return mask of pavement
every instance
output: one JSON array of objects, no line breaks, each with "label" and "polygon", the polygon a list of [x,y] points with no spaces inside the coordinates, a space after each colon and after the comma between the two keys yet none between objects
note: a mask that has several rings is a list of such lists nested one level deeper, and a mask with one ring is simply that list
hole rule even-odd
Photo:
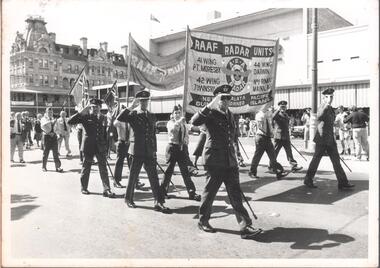
[{"label": "pavement", "polygon": [[[269,259],[311,260],[310,266],[324,259],[345,261],[354,265],[356,259],[368,259],[369,187],[369,161],[355,161],[346,156],[346,162],[353,172],[345,170],[350,182],[356,185],[354,191],[339,191],[331,163],[328,157],[323,157],[315,178],[318,189],[308,189],[303,184],[303,178],[311,159],[311,155],[305,155],[307,163],[293,150],[294,158],[305,168],[278,181],[267,169],[268,159],[264,153],[258,171],[259,179],[251,179],[248,175],[250,161],[255,149],[253,137],[240,138],[249,159],[243,154],[247,167],[240,169],[241,187],[258,218],[252,224],[265,232],[255,240],[241,240],[239,233],[239,228],[224,186],[220,188],[215,200],[210,224],[218,230],[213,234],[201,232],[197,227],[199,202],[189,199],[177,166],[172,180],[178,191],[171,188],[170,197],[165,203],[174,213],[167,215],[154,211],[152,195],[145,171],[140,174],[140,179],[147,185],[135,194],[136,209],[128,208],[124,202],[125,189],[111,189],[117,194],[115,199],[103,198],[98,166],[93,166],[90,176],[89,190],[92,194],[87,196],[80,193],[78,146],[74,133],[70,139],[73,157],[60,156],[64,173],[56,173],[51,154],[48,163],[48,172],[42,172],[42,151],[34,147],[24,153],[25,164],[11,163],[7,177],[3,181],[3,217],[5,230],[3,234],[4,264],[38,264],[45,265],[49,258],[49,266],[78,264],[81,259],[125,260],[130,258],[136,262],[122,262],[121,265],[137,265],[142,260],[157,264],[156,259],[179,260],[181,265],[192,263],[190,259],[227,260],[220,263],[210,262],[206,265],[237,265],[237,260],[248,259],[247,265],[253,265],[252,261]],[[167,141],[167,134],[158,134],[158,162],[165,168],[164,154]],[[205,183],[204,166],[200,166],[199,175],[192,178],[199,194],[203,191]],[[283,149],[277,159],[286,169],[290,169]],[[193,152],[198,136],[190,136],[189,152]],[[303,141],[295,138],[292,142],[299,150],[303,150]],[[122,184],[127,185],[128,167],[124,167]],[[109,162],[113,170],[116,157],[113,153]],[[61,154],[66,155],[62,145]],[[16,151],[15,160],[19,157]],[[159,172],[161,180],[163,175]]]}]

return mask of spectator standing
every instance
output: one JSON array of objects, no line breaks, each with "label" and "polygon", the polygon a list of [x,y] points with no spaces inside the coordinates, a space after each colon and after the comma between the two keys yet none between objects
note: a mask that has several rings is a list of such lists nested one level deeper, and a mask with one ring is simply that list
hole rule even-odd
[{"label": "spectator standing", "polygon": [[41,122],[42,114],[38,113],[40,114],[37,114],[37,118],[34,125],[34,139],[36,140],[37,146],[37,147],[41,147],[40,146],[39,142],[42,140],[42,133]]},{"label": "spectator standing", "polygon": [[11,136],[10,134],[11,142],[11,162],[14,162],[14,154],[17,146],[18,151],[19,159],[20,163],[25,163],[24,159],[23,158],[23,147],[24,141],[23,134],[24,124],[22,118],[22,116],[20,112],[19,112],[15,114],[15,118],[10,120],[10,124]]}]

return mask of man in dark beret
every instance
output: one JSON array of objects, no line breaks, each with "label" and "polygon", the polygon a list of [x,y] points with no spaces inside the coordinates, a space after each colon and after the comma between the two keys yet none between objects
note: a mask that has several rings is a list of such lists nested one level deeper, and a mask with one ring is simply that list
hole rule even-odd
[{"label": "man in dark beret", "polygon": [[159,186],[159,180],[156,167],[157,163],[157,158],[156,154],[157,148],[155,118],[153,114],[148,111],[148,106],[150,97],[150,93],[144,90],[136,93],[135,98],[130,106],[123,110],[121,112],[117,118],[118,121],[129,123],[133,131],[130,136],[130,144],[129,148],[130,160],[130,174],[125,196],[125,201],[128,207],[133,208],[137,207],[133,200],[134,196],[134,189],[140,172],[143,165],[148,177],[154,198],[154,209],[163,213],[170,213],[170,209],[164,206],[165,200],[164,195]]},{"label": "man in dark beret", "polygon": [[334,132],[335,111],[331,106],[333,99],[334,88],[327,88],[322,93],[322,102],[317,111],[317,126],[314,141],[316,144],[314,154],[304,179],[304,184],[310,188],[318,188],[314,185],[313,180],[321,159],[324,154],[327,153],[331,160],[338,182],[338,190],[348,190],[355,186],[349,183],[346,175],[341,165]]},{"label": "man in dark beret", "polygon": [[111,192],[106,163],[107,141],[107,117],[100,113],[102,101],[98,99],[91,99],[88,105],[69,119],[67,123],[73,125],[78,124],[82,124],[85,130],[82,145],[82,149],[84,156],[84,160],[81,172],[81,190],[82,194],[90,194],[88,187],[89,177],[94,156],[97,158],[100,175],[103,186],[103,196],[106,197],[113,198],[115,194]]},{"label": "man in dark beret", "polygon": [[286,112],[287,108],[287,102],[283,100],[278,103],[278,109],[275,110],[272,116],[272,119],[274,127],[274,141],[275,157],[277,158],[278,154],[282,147],[284,147],[286,154],[288,160],[292,168],[292,171],[297,171],[303,168],[297,165],[297,161],[293,157],[291,145],[290,141],[289,128],[289,117]]},{"label": "man in dark beret", "polygon": [[237,126],[232,113],[228,108],[232,97],[230,93],[232,88],[228,85],[223,85],[216,88],[213,93],[215,97],[207,106],[193,116],[191,120],[193,125],[198,126],[205,124],[208,130],[204,152],[204,158],[205,166],[210,176],[207,181],[202,197],[199,212],[200,215],[198,225],[200,229],[206,232],[217,232],[209,223],[214,199],[222,183],[224,183],[238,222],[240,226],[240,234],[243,239],[253,238],[263,230],[252,228],[252,221],[242,203],[242,192],[239,181],[239,172],[238,163],[236,155],[237,140],[238,136],[237,130]]}]

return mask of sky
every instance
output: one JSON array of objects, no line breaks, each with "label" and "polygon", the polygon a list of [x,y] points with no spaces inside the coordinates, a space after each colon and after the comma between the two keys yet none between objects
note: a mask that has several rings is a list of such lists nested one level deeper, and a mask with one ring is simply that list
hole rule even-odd
[{"label": "sky", "polygon": [[[121,46],[128,44],[128,34],[131,33],[135,40],[148,50],[149,36],[161,36],[184,29],[187,24],[191,28],[212,22],[207,19],[207,14],[215,10],[221,11],[223,19],[251,13],[268,8],[279,7],[304,7],[306,2],[288,1],[228,0],[168,0],[164,1],[140,0],[20,0],[3,0],[3,43],[6,55],[15,37],[17,31],[24,33],[26,25],[25,20],[28,15],[40,15],[45,18],[47,31],[56,33],[56,42],[69,45],[74,44],[79,45],[81,37],[88,37],[88,48],[99,48],[99,42],[108,41],[108,50],[122,53]],[[318,1],[317,7],[329,7],[343,17],[356,25],[367,24],[369,11],[373,6],[374,0],[348,0],[344,1]],[[151,14],[158,19],[160,23],[149,20]],[[309,7],[315,7],[312,1]]]}]

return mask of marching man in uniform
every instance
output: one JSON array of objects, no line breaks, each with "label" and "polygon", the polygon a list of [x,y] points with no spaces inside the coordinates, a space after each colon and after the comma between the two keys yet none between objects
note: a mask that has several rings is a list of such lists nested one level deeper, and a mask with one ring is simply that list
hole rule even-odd
[{"label": "marching man in uniform", "polygon": [[297,165],[296,161],[293,157],[290,139],[289,130],[289,117],[286,112],[287,106],[287,101],[280,101],[278,104],[279,108],[274,112],[272,117],[274,128],[274,142],[275,156],[277,160],[278,154],[282,147],[284,147],[288,161],[292,167],[292,171],[297,171],[303,168]]},{"label": "marching man in uniform", "polygon": [[133,135],[130,136],[130,142],[129,151],[131,164],[128,185],[126,190],[125,201],[128,207],[133,208],[137,207],[133,200],[134,194],[134,189],[143,164],[149,179],[155,202],[154,209],[163,213],[170,213],[170,209],[164,206],[164,195],[159,186],[159,180],[156,167],[157,162],[156,158],[157,144],[156,135],[155,120],[154,115],[147,110],[150,97],[150,92],[142,90],[136,93],[135,98],[130,106],[123,110],[116,119],[120,121],[129,123],[133,131]]},{"label": "marching man in uniform", "polygon": [[206,142],[204,150],[204,157],[205,167],[211,176],[208,179],[203,193],[199,212],[200,216],[198,226],[202,230],[206,232],[217,232],[209,223],[213,202],[218,191],[222,183],[224,183],[238,222],[240,226],[240,234],[243,239],[253,238],[263,230],[252,228],[252,221],[242,203],[242,192],[239,181],[239,170],[236,155],[237,137],[238,139],[237,126],[232,113],[228,108],[230,103],[231,97],[230,93],[232,89],[230,85],[223,85],[216,88],[213,93],[215,97],[210,103],[199,112],[194,115],[191,120],[193,125],[198,126],[205,124],[208,130]]},{"label": "marching man in uniform", "polygon": [[102,101],[98,99],[91,99],[88,105],[71,117],[68,121],[69,125],[82,124],[85,131],[82,144],[82,148],[84,156],[84,161],[82,167],[80,178],[81,182],[81,193],[87,195],[91,193],[88,190],[89,177],[94,156],[96,156],[98,163],[99,171],[103,186],[103,196],[106,197],[112,198],[116,195],[111,192],[106,163],[107,143],[107,134],[106,130],[107,126],[107,118],[100,113],[100,109]]},{"label": "marching man in uniform", "polygon": [[317,126],[314,141],[316,144],[314,154],[304,179],[304,184],[310,188],[318,188],[313,184],[313,179],[315,175],[321,159],[325,152],[327,153],[331,160],[338,182],[338,189],[343,190],[351,189],[354,185],[349,183],[346,175],[340,163],[340,159],[334,134],[335,111],[331,106],[333,99],[334,88],[327,88],[322,93],[323,96],[322,103],[319,107],[317,113]]}]

